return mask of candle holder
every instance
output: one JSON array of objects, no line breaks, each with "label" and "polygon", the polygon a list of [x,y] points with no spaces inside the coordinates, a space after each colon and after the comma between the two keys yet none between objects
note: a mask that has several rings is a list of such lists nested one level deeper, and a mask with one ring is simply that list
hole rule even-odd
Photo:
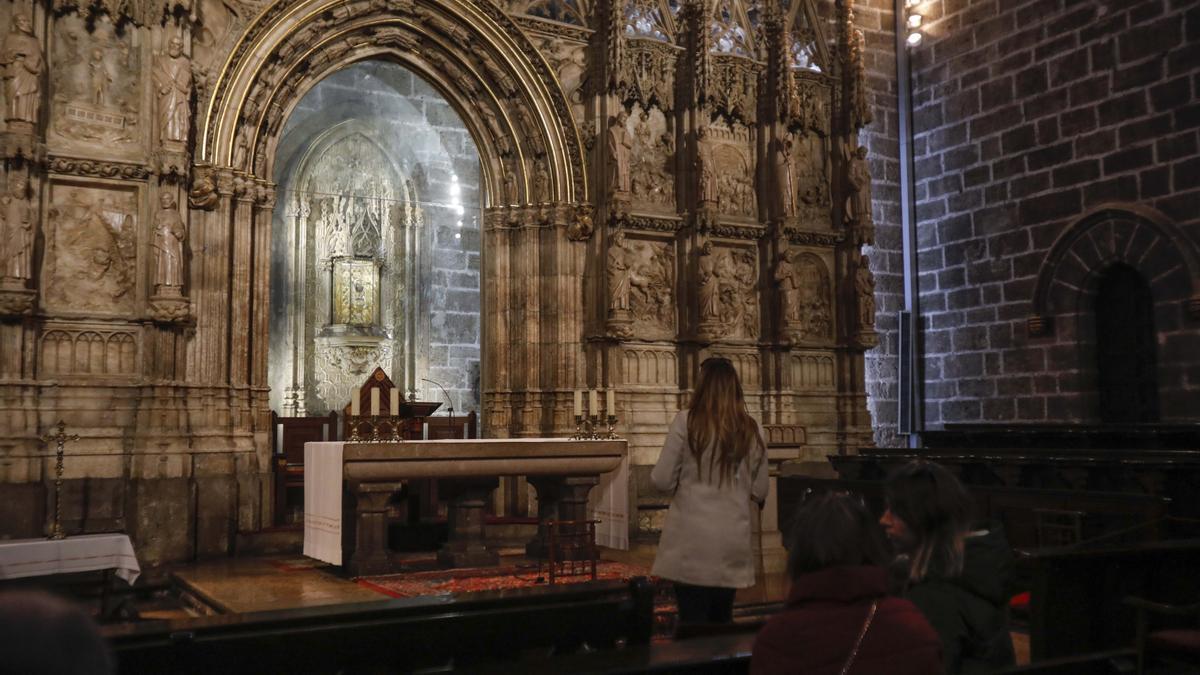
[{"label": "candle holder", "polygon": [[617,420],[617,416],[614,414],[609,414],[607,417],[607,439],[614,439],[618,438],[615,433],[614,430]]},{"label": "candle holder", "polygon": [[389,419],[392,431],[390,441],[394,443],[400,443],[404,441],[403,436],[401,433],[401,417],[390,414]]},{"label": "candle holder", "polygon": [[52,435],[48,434],[42,437],[43,442],[56,441],[55,488],[54,515],[50,533],[48,539],[57,540],[65,539],[66,535],[61,524],[61,495],[63,482],[65,442],[79,440],[79,436],[75,434],[69,435],[65,434],[65,422],[61,419],[56,426],[57,432]]}]

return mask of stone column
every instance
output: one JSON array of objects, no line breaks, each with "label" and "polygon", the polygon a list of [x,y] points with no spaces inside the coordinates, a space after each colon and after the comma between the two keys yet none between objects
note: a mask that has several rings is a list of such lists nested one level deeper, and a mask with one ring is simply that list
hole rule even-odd
[{"label": "stone column", "polygon": [[[538,530],[533,540],[526,544],[526,555],[530,557],[546,557],[548,553],[549,539],[549,529],[547,524],[549,520],[566,520],[581,521],[587,519],[588,496],[592,488],[599,483],[599,476],[576,476],[572,477],[552,476],[532,476],[527,480],[537,489],[539,517]],[[581,527],[564,531],[571,534],[578,532]]]},{"label": "stone column", "polygon": [[392,495],[404,486],[401,482],[384,483],[365,483],[349,486],[348,502],[343,511],[343,536],[347,541],[343,548],[343,566],[349,575],[354,577],[393,572],[389,554],[387,536],[387,505]]},{"label": "stone column", "polygon": [[495,477],[481,477],[438,481],[439,494],[450,500],[448,518],[449,539],[438,553],[438,563],[451,567],[477,567],[498,565],[499,554],[488,549],[485,543],[484,520],[484,509],[491,492],[496,489],[499,480]]}]

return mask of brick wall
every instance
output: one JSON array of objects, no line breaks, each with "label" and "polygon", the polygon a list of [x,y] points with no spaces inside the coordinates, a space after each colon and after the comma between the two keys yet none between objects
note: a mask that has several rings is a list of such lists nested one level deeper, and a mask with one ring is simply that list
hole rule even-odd
[{"label": "brick wall", "polygon": [[[1095,374],[1091,308],[1100,271],[1115,261],[1131,265],[1149,281],[1154,297],[1163,420],[1200,418],[1200,327],[1187,311],[1189,298],[1197,293],[1195,253],[1200,236],[1200,104],[1200,5],[1178,0],[1119,2],[930,0],[918,7],[926,19],[927,40],[912,52],[921,301],[923,321],[926,423],[1014,420],[1059,421],[1095,419]],[[894,316],[899,237],[895,229],[890,121],[882,127],[877,119],[870,145],[875,162],[881,250],[871,255],[881,291],[879,323],[884,343],[874,358],[888,361],[894,341]],[[877,364],[868,369],[876,425],[890,425],[893,413],[881,414],[894,389],[894,368]],[[890,113],[884,83],[875,82],[878,108]],[[871,29],[875,10],[859,9],[859,24]],[[873,54],[871,74],[883,76],[882,54]]]}]

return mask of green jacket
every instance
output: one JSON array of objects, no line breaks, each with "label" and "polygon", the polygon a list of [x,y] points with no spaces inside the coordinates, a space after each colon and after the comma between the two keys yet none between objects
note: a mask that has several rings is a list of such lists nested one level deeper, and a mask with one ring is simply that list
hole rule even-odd
[{"label": "green jacket", "polygon": [[1012,580],[1013,555],[999,523],[987,523],[983,532],[968,537],[965,544],[963,573],[956,577],[948,577],[936,570],[931,570],[922,581],[909,586],[904,595],[915,604],[940,636],[943,647],[943,661],[947,674],[987,673],[1015,664],[1015,657],[1009,629],[1008,605]]}]

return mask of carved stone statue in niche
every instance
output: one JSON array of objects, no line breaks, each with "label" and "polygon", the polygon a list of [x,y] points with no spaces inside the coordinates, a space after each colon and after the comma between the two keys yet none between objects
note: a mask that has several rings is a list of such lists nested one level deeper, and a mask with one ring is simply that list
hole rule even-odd
[{"label": "carved stone statue in niche", "polygon": [[851,153],[847,145],[846,181],[847,187],[847,214],[854,228],[857,244],[873,244],[873,225],[871,213],[871,179],[869,167],[866,159],[867,149],[861,145]]},{"label": "carved stone statue in niche", "polygon": [[785,136],[774,139],[773,155],[776,173],[779,183],[776,193],[776,213],[778,217],[789,218],[795,215],[796,211],[795,197],[797,190],[793,173],[793,163],[792,140]]},{"label": "carved stone statue in niche", "polygon": [[155,295],[179,295],[183,282],[184,242],[186,237],[186,228],[179,212],[174,194],[168,191],[160,193],[160,208],[155,217]]},{"label": "carved stone statue in niche", "polygon": [[801,319],[800,279],[794,264],[794,254],[789,248],[785,248],[780,255],[774,271],[773,278],[779,287],[781,303],[781,316],[786,329],[787,324],[799,323]]},{"label": "carved stone statue in niche", "polygon": [[6,121],[28,124],[31,132],[36,125],[40,107],[40,79],[43,66],[43,56],[39,42],[35,37],[30,16],[24,13],[16,13],[12,19],[11,29],[3,47],[3,60],[7,102]]},{"label": "carved stone statue in niche", "polygon": [[103,50],[97,48],[92,50],[88,65],[91,103],[97,106],[106,106],[108,90],[113,81],[113,77],[108,71]]},{"label": "carved stone statue in niche", "polygon": [[717,168],[715,164],[713,149],[708,138],[708,130],[704,127],[697,129],[697,154],[695,162],[696,170],[699,180],[699,202],[717,203],[718,193]]},{"label": "carved stone statue in niche", "polygon": [[27,184],[23,178],[14,178],[9,193],[0,198],[3,208],[4,225],[3,230],[4,239],[2,243],[4,254],[3,276],[7,279],[20,280],[21,284],[32,276],[31,263],[33,247],[33,224],[26,192]]},{"label": "carved stone statue in niche", "polygon": [[872,331],[874,327],[876,309],[874,296],[875,282],[866,256],[861,255],[855,278],[855,288],[858,296],[859,326],[862,331]]},{"label": "carved stone statue in niche", "polygon": [[547,203],[551,200],[550,185],[550,180],[546,165],[546,161],[531,160],[533,165],[533,187],[534,199],[539,203]]},{"label": "carved stone statue in niche", "polygon": [[714,254],[711,242],[706,241],[700,248],[698,265],[699,277],[699,312],[701,328],[704,332],[707,327],[714,326],[717,322],[720,310],[720,280],[717,270],[718,257]]},{"label": "carved stone statue in niche", "polygon": [[157,90],[158,112],[161,140],[165,142],[185,142],[189,131],[190,115],[190,100],[192,85],[191,65],[189,59],[183,55],[183,40],[177,36],[170,38],[166,54],[159,59],[155,72],[155,83]]},{"label": "carved stone statue in niche", "polygon": [[629,337],[632,333],[632,318],[629,310],[632,275],[631,248],[622,231],[617,230],[610,241],[606,257],[607,273],[609,315],[607,321],[607,329],[610,334],[617,337]]},{"label": "carved stone statue in niche", "polygon": [[614,235],[609,244],[607,256],[607,267],[609,298],[609,309],[616,311],[627,311],[629,307],[629,296],[631,284],[631,275],[630,262],[628,258],[630,253],[624,233],[618,230]]},{"label": "carved stone statue in niche", "polygon": [[631,155],[634,143],[633,137],[627,128],[628,114],[622,109],[614,115],[608,130],[607,141],[609,156],[609,174],[610,186],[614,192],[627,193],[631,191],[630,168]]}]

